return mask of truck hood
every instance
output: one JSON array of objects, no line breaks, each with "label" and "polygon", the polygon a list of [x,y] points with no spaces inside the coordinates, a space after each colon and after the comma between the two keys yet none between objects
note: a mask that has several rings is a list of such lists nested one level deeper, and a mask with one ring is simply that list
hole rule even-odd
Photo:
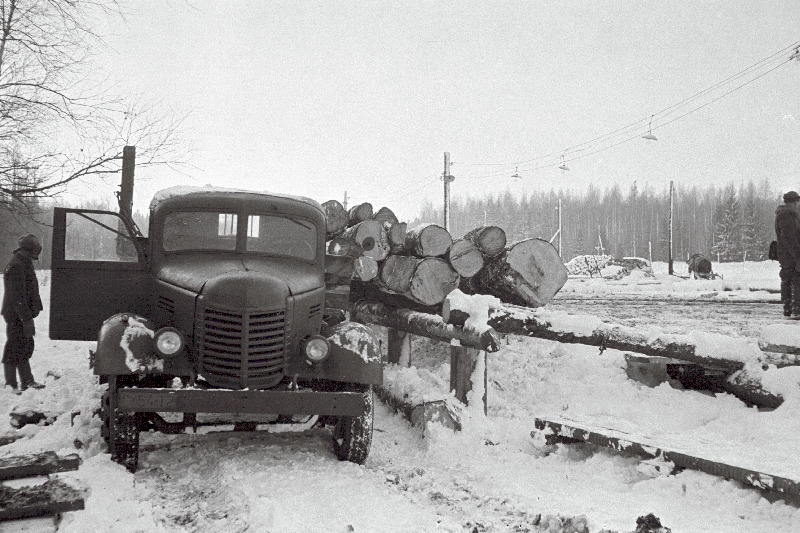
[{"label": "truck hood", "polygon": [[253,284],[266,284],[272,287],[269,292],[277,291],[282,286],[286,296],[301,294],[325,285],[323,269],[317,265],[281,258],[234,257],[183,255],[171,258],[163,264],[155,274],[157,279],[197,294],[210,291],[231,290],[239,292],[235,287],[239,284],[244,288],[254,288]]}]

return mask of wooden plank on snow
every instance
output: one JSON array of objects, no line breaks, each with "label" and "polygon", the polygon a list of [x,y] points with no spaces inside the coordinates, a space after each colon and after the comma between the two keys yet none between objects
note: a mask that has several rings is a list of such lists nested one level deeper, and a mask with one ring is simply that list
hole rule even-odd
[{"label": "wooden plank on snow", "polygon": [[43,453],[15,456],[0,458],[0,480],[15,479],[49,474],[59,472],[77,470],[80,464],[80,460],[78,454],[72,454],[64,456],[59,456],[54,452],[43,452]]},{"label": "wooden plank on snow", "polygon": [[59,480],[50,480],[41,485],[13,488],[0,485],[0,521],[14,520],[24,518],[52,515],[59,513],[84,509],[84,502],[82,494],[76,489]]},{"label": "wooden plank on snow", "polygon": [[800,495],[800,479],[793,479],[709,459],[663,447],[622,431],[605,428],[590,427],[570,420],[555,419],[551,420],[536,418],[535,423],[536,430],[544,432],[547,440],[559,442],[585,442],[641,456],[650,459],[658,458],[670,462],[681,468],[687,468],[738,481],[760,489],[794,495]]}]

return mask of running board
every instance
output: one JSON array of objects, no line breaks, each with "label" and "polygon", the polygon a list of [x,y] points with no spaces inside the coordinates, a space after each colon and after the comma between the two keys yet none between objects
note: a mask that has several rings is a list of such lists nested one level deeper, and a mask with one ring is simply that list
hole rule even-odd
[{"label": "running board", "polygon": [[793,495],[800,495],[800,481],[711,460],[659,447],[650,443],[634,441],[630,439],[631,435],[621,431],[604,428],[590,428],[572,421],[560,420],[550,420],[535,418],[536,431],[531,433],[532,438],[539,431],[543,432],[548,443],[560,442],[565,443],[585,442],[652,459],[656,458],[673,463],[676,467],[691,469],[737,481],[764,490]]}]

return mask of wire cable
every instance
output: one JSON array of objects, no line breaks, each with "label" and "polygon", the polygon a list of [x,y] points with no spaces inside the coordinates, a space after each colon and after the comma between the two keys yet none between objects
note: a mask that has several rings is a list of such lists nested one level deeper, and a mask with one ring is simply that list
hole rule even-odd
[{"label": "wire cable", "polygon": [[[594,138],[548,154],[510,163],[484,163],[480,164],[460,163],[466,166],[492,166],[508,168],[514,167],[527,172],[549,167],[584,158],[615,147],[640,137],[642,129],[647,125],[648,132],[665,126],[683,118],[721,99],[763,77],[796,58],[798,49],[800,49],[800,40],[790,45],[689,97],[636,121]],[[706,101],[697,101],[732,83],[752,74],[757,74],[727,91]],[[485,179],[507,175],[509,171],[505,171],[473,176],[465,175],[462,179]],[[695,103],[695,105],[685,112],[668,120],[664,119]],[[782,59],[789,50],[795,51],[788,59]],[[778,64],[771,66],[777,60],[781,60]],[[764,67],[769,69],[759,73]],[[617,137],[625,137],[617,142]]]}]

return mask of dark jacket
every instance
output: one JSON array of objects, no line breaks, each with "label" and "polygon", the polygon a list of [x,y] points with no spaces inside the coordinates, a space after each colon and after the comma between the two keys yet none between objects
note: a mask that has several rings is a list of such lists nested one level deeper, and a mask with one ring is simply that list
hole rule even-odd
[{"label": "dark jacket", "polygon": [[800,227],[800,214],[796,209],[785,204],[782,204],[776,210],[775,226],[777,245],[777,251],[779,264],[784,268],[795,267],[800,267]]},{"label": "dark jacket", "polygon": [[23,252],[18,250],[5,268],[3,277],[4,287],[2,306],[0,313],[9,322],[16,319],[25,322],[36,317],[43,308],[36,275],[31,258]]}]

